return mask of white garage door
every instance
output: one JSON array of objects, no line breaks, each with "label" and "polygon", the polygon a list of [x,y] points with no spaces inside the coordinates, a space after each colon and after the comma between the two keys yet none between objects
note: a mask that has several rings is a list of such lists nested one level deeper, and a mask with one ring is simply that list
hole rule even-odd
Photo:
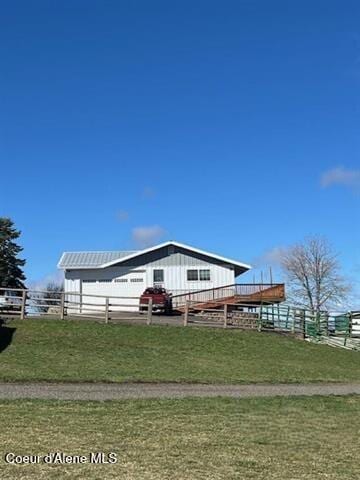
[{"label": "white garage door", "polygon": [[[113,310],[120,310],[129,311],[138,309],[139,299],[146,287],[146,271],[134,271],[112,279],[106,278],[100,279],[95,281],[91,279],[82,281],[82,292],[84,296],[89,295],[89,297],[83,297],[85,302],[94,303],[104,305],[105,299],[102,298],[90,297],[90,295],[102,295],[110,297],[110,301],[110,303],[117,304],[121,304],[121,303],[133,305],[135,308],[128,307],[123,307],[119,305],[113,305]],[[136,297],[131,299],[123,299],[111,298],[112,297]]]}]

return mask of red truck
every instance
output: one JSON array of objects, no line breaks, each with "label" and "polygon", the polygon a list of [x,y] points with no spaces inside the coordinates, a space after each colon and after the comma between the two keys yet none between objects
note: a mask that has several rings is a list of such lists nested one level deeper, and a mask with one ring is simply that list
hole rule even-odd
[{"label": "red truck", "polygon": [[161,312],[167,315],[172,314],[172,299],[170,294],[163,288],[152,287],[154,288],[147,288],[141,296],[139,306],[139,313],[147,312],[148,308],[149,300],[152,299],[152,311],[157,312]]}]

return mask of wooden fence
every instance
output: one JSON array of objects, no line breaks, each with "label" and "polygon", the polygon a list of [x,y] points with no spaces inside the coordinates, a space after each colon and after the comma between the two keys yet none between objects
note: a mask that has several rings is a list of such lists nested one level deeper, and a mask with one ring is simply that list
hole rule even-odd
[{"label": "wooden fence", "polygon": [[[199,309],[199,305],[203,305],[204,298],[193,300],[186,300],[182,317],[178,317],[178,322],[174,322],[185,326],[192,325],[263,331],[270,331],[287,333],[317,341],[323,341],[330,338],[337,339],[333,343],[349,344],[349,338],[360,339],[360,312],[337,313],[324,311],[315,314],[305,309],[282,304],[265,305],[253,304],[226,303],[220,306],[218,300],[213,300],[213,307],[210,299],[206,303],[206,308]],[[16,316],[22,319],[31,316],[48,316],[59,319],[74,318],[94,319],[107,323],[112,320],[122,319],[127,320],[141,319],[149,325],[153,323],[153,307],[151,298],[147,309],[142,316],[138,315],[139,297],[132,297],[108,296],[85,294],[73,292],[55,292],[51,294],[46,291],[0,288],[0,315]],[[133,310],[129,312],[124,316],[124,310]]]},{"label": "wooden fence", "polygon": [[[48,316],[58,318],[62,320],[66,318],[86,318],[100,320],[107,323],[121,313],[128,310],[128,314],[138,312],[139,302],[139,297],[106,296],[71,292],[51,292],[46,291],[2,288],[1,286],[0,291],[0,297],[3,301],[0,304],[0,315],[18,317],[23,320],[28,317],[41,316]],[[152,300],[150,298],[145,317],[147,324],[151,324],[153,311],[152,306]]]},{"label": "wooden fence", "polygon": [[[197,311],[198,302],[187,300],[184,314],[184,325],[193,324],[208,326],[221,326],[225,328],[256,329],[260,331],[272,331],[292,334],[301,338],[306,338],[316,341],[321,341],[325,338],[337,338],[339,343],[347,344],[349,338],[360,339],[360,312],[339,313],[324,311],[314,313],[306,309],[282,304],[268,305],[227,303],[215,309],[209,306],[211,302],[207,303],[208,308]],[[214,300],[215,305],[219,304]]]}]

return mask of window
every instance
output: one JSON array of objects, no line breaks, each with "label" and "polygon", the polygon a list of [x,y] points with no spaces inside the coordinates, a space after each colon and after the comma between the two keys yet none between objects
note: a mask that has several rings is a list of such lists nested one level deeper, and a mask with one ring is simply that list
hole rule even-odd
[{"label": "window", "polygon": [[200,281],[210,281],[210,270],[200,270],[199,273],[199,277]]},{"label": "window", "polygon": [[143,278],[131,278],[130,281],[133,282],[143,282]]},{"label": "window", "polygon": [[112,279],[103,279],[98,281],[100,282],[98,283],[111,283],[112,281]]},{"label": "window", "polygon": [[187,280],[190,281],[198,281],[198,270],[187,270]]},{"label": "window", "polygon": [[125,278],[118,278],[116,279],[115,280],[116,283],[121,283],[126,282],[129,280]]},{"label": "window", "polygon": [[96,280],[92,279],[85,279],[81,281],[84,283],[96,283]]},{"label": "window", "polygon": [[153,270],[153,279],[154,283],[160,283],[164,282],[164,270],[160,269],[162,270]]},{"label": "window", "polygon": [[208,269],[203,269],[199,270],[187,270],[187,281],[210,281],[210,270]]}]

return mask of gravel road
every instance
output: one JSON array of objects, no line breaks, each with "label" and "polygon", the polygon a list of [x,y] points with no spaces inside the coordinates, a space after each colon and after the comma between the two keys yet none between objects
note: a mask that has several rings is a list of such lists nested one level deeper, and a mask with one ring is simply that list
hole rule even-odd
[{"label": "gravel road", "polygon": [[69,400],[97,400],[95,401],[130,399],[163,398],[206,397],[215,397],[219,396],[235,398],[282,396],[342,395],[360,394],[360,384],[282,384],[266,385],[262,384],[238,385],[171,384],[161,383],[157,384],[135,383],[111,384],[105,383],[0,383],[0,399],[46,399]]}]

